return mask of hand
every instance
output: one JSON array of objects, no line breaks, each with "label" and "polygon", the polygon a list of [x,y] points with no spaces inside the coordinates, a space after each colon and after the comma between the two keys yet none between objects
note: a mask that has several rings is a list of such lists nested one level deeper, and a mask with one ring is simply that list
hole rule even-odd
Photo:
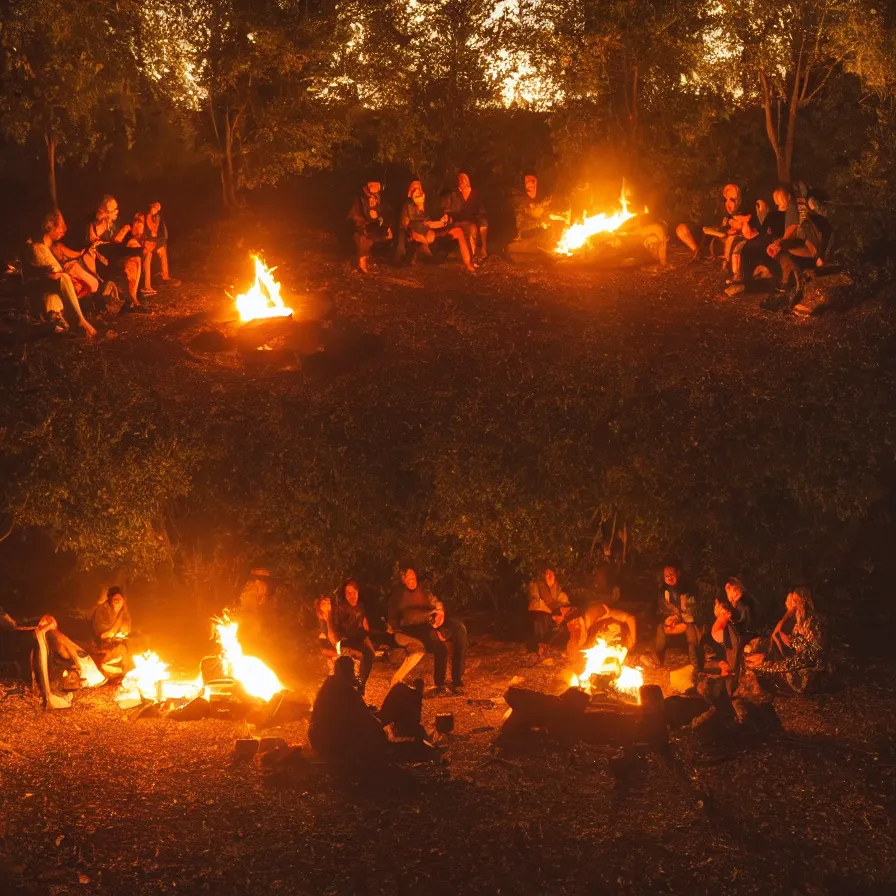
[{"label": "hand", "polygon": [[435,629],[441,627],[445,620],[445,616],[444,611],[439,610],[435,610],[432,615],[432,625]]},{"label": "hand", "polygon": [[447,214],[443,214],[441,218],[439,219],[443,227],[447,225],[449,221],[449,217]]}]

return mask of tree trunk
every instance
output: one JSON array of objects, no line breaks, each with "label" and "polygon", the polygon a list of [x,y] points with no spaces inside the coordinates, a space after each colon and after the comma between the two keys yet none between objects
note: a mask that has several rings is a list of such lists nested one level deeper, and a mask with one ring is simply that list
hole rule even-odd
[{"label": "tree trunk", "polygon": [[224,130],[224,152],[221,161],[221,174],[224,205],[226,209],[235,209],[240,205],[236,190],[234,160],[234,139],[243,111],[238,112],[232,119],[229,107],[225,115]]},{"label": "tree trunk", "polygon": [[50,195],[54,209],[58,209],[58,201],[56,171],[56,138],[49,132],[45,134],[45,140],[47,148],[48,170],[48,186]]}]

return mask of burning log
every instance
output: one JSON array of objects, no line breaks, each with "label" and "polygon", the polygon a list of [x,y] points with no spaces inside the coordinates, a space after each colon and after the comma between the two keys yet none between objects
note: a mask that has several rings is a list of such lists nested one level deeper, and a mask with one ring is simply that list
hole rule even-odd
[{"label": "burning log", "polygon": [[563,742],[584,741],[590,743],[632,744],[637,743],[662,744],[668,739],[662,692],[657,686],[647,685],[640,688],[641,705],[607,704],[599,708],[593,708],[589,696],[581,689],[571,688],[559,697],[512,686],[504,697],[512,711],[504,723],[504,732],[511,735],[536,727],[545,727]]},{"label": "burning log", "polygon": [[620,198],[620,207],[615,213],[606,214],[584,215],[582,220],[568,227],[554,250],[555,254],[566,257],[586,255],[619,259],[625,256],[645,253],[652,259],[662,265],[666,264],[666,253],[668,241],[668,229],[664,223],[647,218],[647,209],[641,214],[630,211],[624,186]]}]

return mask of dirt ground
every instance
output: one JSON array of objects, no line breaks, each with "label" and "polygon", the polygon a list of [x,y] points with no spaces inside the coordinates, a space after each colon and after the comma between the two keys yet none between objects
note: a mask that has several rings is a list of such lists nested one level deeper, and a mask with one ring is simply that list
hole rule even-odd
[{"label": "dirt ground", "polygon": [[[461,893],[886,893],[896,879],[894,704],[891,667],[872,668],[826,697],[776,700],[784,732],[766,741],[705,743],[688,728],[674,733],[669,755],[648,750],[631,774],[619,770],[616,748],[580,744],[568,749],[538,733],[522,742],[495,745],[509,681],[555,693],[563,688],[558,669],[530,666],[522,647],[479,637],[472,643],[467,695],[426,700],[424,721],[431,731],[435,712],[453,712],[456,726],[447,743],[446,765],[354,772],[310,764],[272,773],[234,758],[234,739],[245,732],[245,723],[219,719],[187,722],[158,719],[127,721],[107,690],[79,695],[73,710],[46,714],[29,697],[0,700],[2,811],[0,870],[6,893]],[[306,743],[307,722],[299,719],[267,731],[295,744]],[[367,694],[372,703],[383,698],[392,667],[378,661]],[[310,661],[296,692],[313,692],[312,682],[325,674],[322,662]],[[671,665],[685,661],[682,655],[670,654]],[[420,668],[430,681],[429,659]]]},{"label": "dirt ground", "polygon": [[[447,710],[457,718],[443,767],[398,768],[371,775],[307,766],[273,774],[233,760],[234,741],[245,725],[230,721],[124,720],[107,691],[80,695],[72,711],[44,714],[33,698],[0,699],[0,890],[4,893],[194,893],[395,894],[890,893],[896,891],[896,755],[892,661],[871,661],[844,671],[836,689],[825,697],[776,699],[784,733],[762,741],[707,743],[691,731],[675,732],[671,754],[648,753],[633,773],[620,772],[614,747],[561,747],[547,735],[493,747],[505,708],[501,699],[511,679],[555,693],[562,687],[554,669],[530,667],[523,647],[473,634],[466,696],[427,701],[424,722]],[[596,270],[576,263],[514,266],[498,258],[470,277],[454,262],[443,268],[381,269],[365,279],[334,253],[317,251],[320,236],[257,232],[302,323],[285,343],[274,339],[271,352],[239,353],[228,292],[243,287],[249,245],[214,236],[212,252],[191,246],[182,289],[162,291],[152,317],[127,316],[103,324],[98,340],[35,341],[30,352],[105,357],[164,392],[203,390],[221,400],[239,393],[323,394],[343,377],[360,383],[375,367],[417,354],[445,359],[444,378],[428,384],[437,414],[442,393],[497,374],[496,389],[508,389],[550,358],[562,366],[586,368],[598,356],[631,397],[652,377],[657,395],[686,367],[690,380],[715,380],[759,403],[769,374],[824,384],[838,367],[876,363],[877,346],[893,334],[891,315],[877,302],[807,320],[762,312],[755,297],[721,298],[722,276],[715,265],[687,266],[683,254],[673,253],[669,269]],[[325,671],[314,655],[283,679],[310,697]],[[372,703],[382,700],[391,669],[377,663],[368,692]],[[292,744],[305,744],[306,721],[294,721],[276,730]],[[746,372],[740,362],[746,353],[756,365]]]}]

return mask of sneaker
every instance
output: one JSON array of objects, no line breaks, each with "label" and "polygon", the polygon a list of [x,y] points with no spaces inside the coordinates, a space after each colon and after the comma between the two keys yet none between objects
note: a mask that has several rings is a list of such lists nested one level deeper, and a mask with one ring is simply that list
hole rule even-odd
[{"label": "sneaker", "polygon": [[447,695],[447,689],[444,685],[442,686],[435,686],[426,691],[424,696],[427,698],[441,697]]},{"label": "sneaker", "polygon": [[167,286],[175,287],[179,287],[182,285],[182,281],[178,279],[174,278],[163,279],[163,277],[162,282]]},{"label": "sneaker", "polygon": [[465,689],[463,683],[453,683],[449,686],[451,693],[455,696],[463,696],[465,693]]}]

